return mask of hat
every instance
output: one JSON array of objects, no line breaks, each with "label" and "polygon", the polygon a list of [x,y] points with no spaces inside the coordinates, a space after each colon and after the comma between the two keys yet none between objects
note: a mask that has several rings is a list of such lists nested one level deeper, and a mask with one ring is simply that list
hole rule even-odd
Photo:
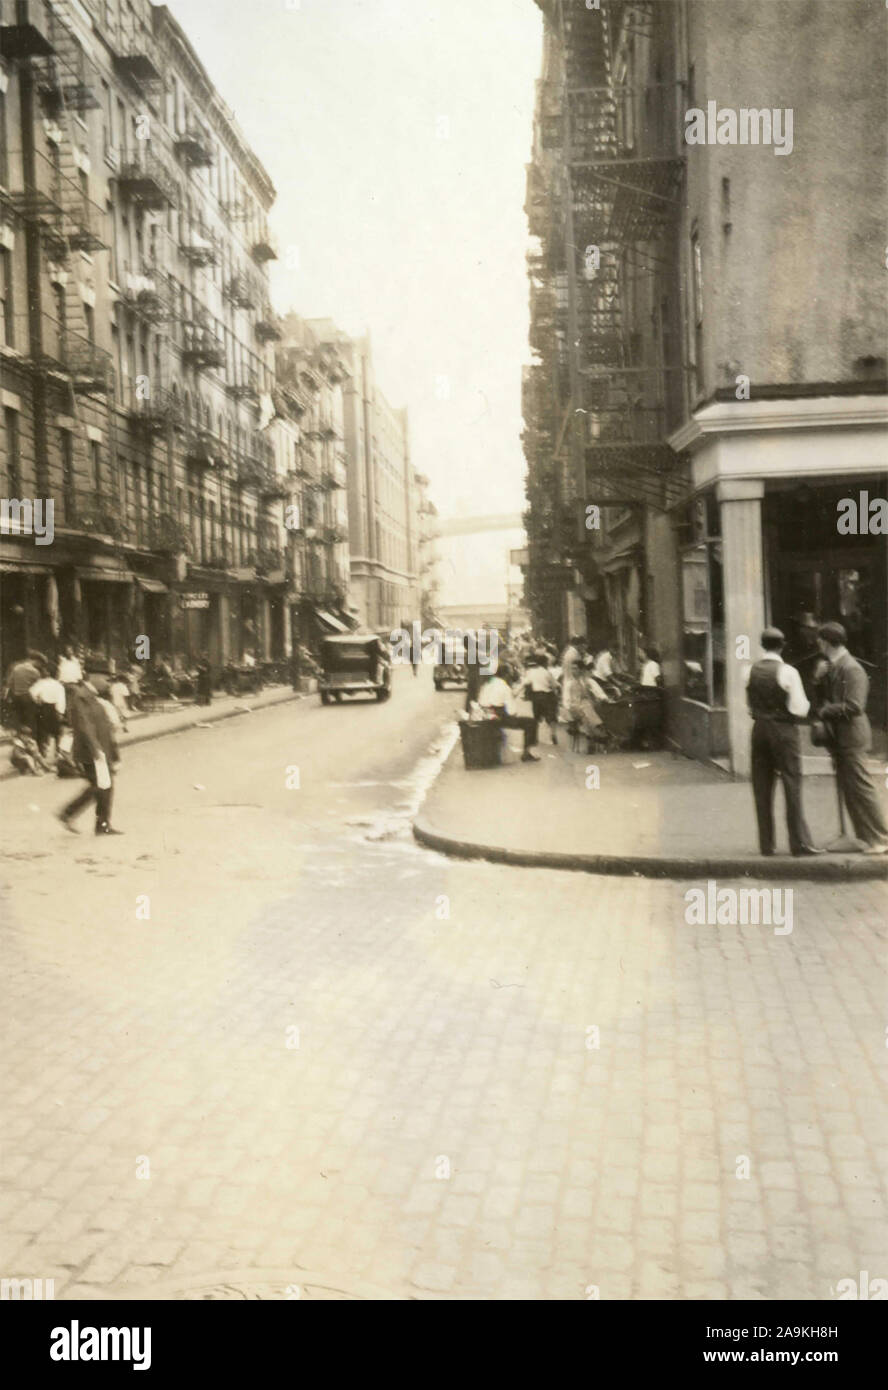
[{"label": "hat", "polygon": [[778,627],[767,627],[762,631],[760,641],[763,648],[767,650],[772,650],[785,644],[785,635]]}]

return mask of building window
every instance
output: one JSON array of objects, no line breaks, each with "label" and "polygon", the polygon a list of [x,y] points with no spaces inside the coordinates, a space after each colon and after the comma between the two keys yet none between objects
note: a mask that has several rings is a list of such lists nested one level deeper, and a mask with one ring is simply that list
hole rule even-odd
[{"label": "building window", "polygon": [[681,549],[681,578],[683,611],[682,688],[685,696],[709,706],[723,707],[725,703],[725,629],[722,542],[719,533],[718,506],[714,498],[697,498],[689,510],[686,520],[686,534],[694,536],[694,542]]},{"label": "building window", "polygon": [[21,481],[21,471],[19,425],[18,412],[10,408],[4,408],[5,443],[6,449],[6,470],[7,490],[9,497],[16,497],[19,493]]},{"label": "building window", "polygon": [[5,94],[0,90],[0,185],[6,187],[8,183],[8,138],[6,100]]},{"label": "building window", "polygon": [[90,440],[89,445],[91,482],[97,493],[101,491],[102,474],[101,467],[101,446],[99,440]]},{"label": "building window", "polygon": [[8,248],[0,247],[0,346],[13,347],[15,343],[12,265],[12,254]]},{"label": "building window", "polygon": [[692,232],[691,243],[692,267],[692,304],[694,331],[694,369],[696,392],[699,397],[704,391],[703,378],[703,277],[702,252],[697,231]]},{"label": "building window", "polygon": [[62,479],[64,492],[68,494],[74,489],[74,472],[73,438],[71,430],[66,429],[60,429],[59,434],[60,451],[62,463]]},{"label": "building window", "polygon": [[91,344],[95,344],[95,312],[92,306],[88,303],[84,303],[84,315],[86,328],[87,338]]},{"label": "building window", "polygon": [[120,333],[118,319],[119,310],[115,306],[114,315],[111,324],[111,341],[112,357],[115,368],[115,393],[117,398],[121,399],[123,395],[123,374],[122,367]]},{"label": "building window", "polygon": [[66,299],[64,286],[53,282],[52,289],[52,295],[55,308],[55,315],[60,344],[62,344],[66,328]]}]

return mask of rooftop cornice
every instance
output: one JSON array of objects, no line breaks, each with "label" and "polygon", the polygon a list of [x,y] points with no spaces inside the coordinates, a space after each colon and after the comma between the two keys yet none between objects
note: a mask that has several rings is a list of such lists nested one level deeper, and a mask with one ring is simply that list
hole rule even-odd
[{"label": "rooftop cornice", "polygon": [[888,396],[863,395],[857,396],[837,396],[831,396],[710,403],[694,413],[689,421],[668,437],[667,443],[677,453],[696,449],[710,436],[846,427],[868,428],[888,426]]}]

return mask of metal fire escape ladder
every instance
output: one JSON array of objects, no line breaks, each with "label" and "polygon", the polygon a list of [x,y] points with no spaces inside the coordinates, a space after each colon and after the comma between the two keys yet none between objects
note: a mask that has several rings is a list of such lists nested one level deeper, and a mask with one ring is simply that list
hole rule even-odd
[{"label": "metal fire escape ladder", "polygon": [[684,370],[677,363],[643,363],[625,304],[629,278],[655,272],[657,244],[679,215],[684,160],[676,152],[675,86],[666,82],[634,86],[629,75],[616,77],[617,53],[632,39],[651,39],[655,23],[652,0],[601,0],[601,10],[588,10],[582,0],[560,0],[558,16],[565,59],[565,162],[567,170],[566,251],[571,312],[571,378],[574,401],[572,457],[585,501],[607,506],[644,503],[662,510],[673,504],[685,490],[674,454],[666,443],[667,374]]}]

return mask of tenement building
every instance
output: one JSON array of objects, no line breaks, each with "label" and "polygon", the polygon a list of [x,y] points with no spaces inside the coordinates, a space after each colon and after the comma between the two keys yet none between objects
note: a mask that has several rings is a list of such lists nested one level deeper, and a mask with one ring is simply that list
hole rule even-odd
[{"label": "tenement building", "polygon": [[[544,17],[544,52],[528,177],[532,359],[524,378],[528,550],[527,587],[536,623],[558,638],[575,629],[611,643],[627,671],[634,670],[640,642],[654,642],[661,650],[670,736],[681,748],[744,774],[749,770],[744,670],[764,623],[778,624],[789,637],[788,657],[805,667],[817,621],[841,620],[872,678],[870,717],[884,735],[888,714],[888,578],[884,499],[888,498],[885,268],[886,162],[885,9],[866,0],[820,1],[767,7],[750,0],[618,0],[537,0]],[[826,104],[841,110],[841,119],[823,120]]]},{"label": "tenement building", "polygon": [[313,647],[322,636],[352,629],[358,612],[350,597],[347,492],[347,462],[345,448],[343,391],[350,374],[332,326],[321,321],[308,322],[292,312],[281,320],[282,339],[276,352],[276,418],[272,428],[283,445],[282,472],[289,473],[294,489],[289,502],[294,508],[287,537],[291,548],[290,627],[293,640]]},{"label": "tenement building", "polygon": [[362,627],[387,634],[403,625],[407,626],[420,617],[418,570],[419,497],[411,464],[407,410],[391,407],[376,380],[369,337],[351,339],[327,320],[309,321],[316,333],[336,348],[348,371],[343,388],[344,435],[348,487],[347,498],[351,601]]},{"label": "tenement building", "polygon": [[[268,427],[274,413],[274,343],[280,333],[270,306],[268,262],[276,256],[266,221],[275,190],[168,8],[135,0],[18,0],[3,4],[0,37],[0,341],[2,372],[2,496],[26,505],[7,509],[0,541],[0,662],[3,668],[27,647],[51,649],[68,638],[110,658],[132,655],[135,638],[148,635],[153,648],[191,660],[204,651],[216,666],[251,649],[261,658],[284,654],[289,639],[285,617],[292,581],[284,509],[294,481],[279,463]],[[29,533],[27,504],[39,499],[53,503],[54,536],[44,547]]]}]

